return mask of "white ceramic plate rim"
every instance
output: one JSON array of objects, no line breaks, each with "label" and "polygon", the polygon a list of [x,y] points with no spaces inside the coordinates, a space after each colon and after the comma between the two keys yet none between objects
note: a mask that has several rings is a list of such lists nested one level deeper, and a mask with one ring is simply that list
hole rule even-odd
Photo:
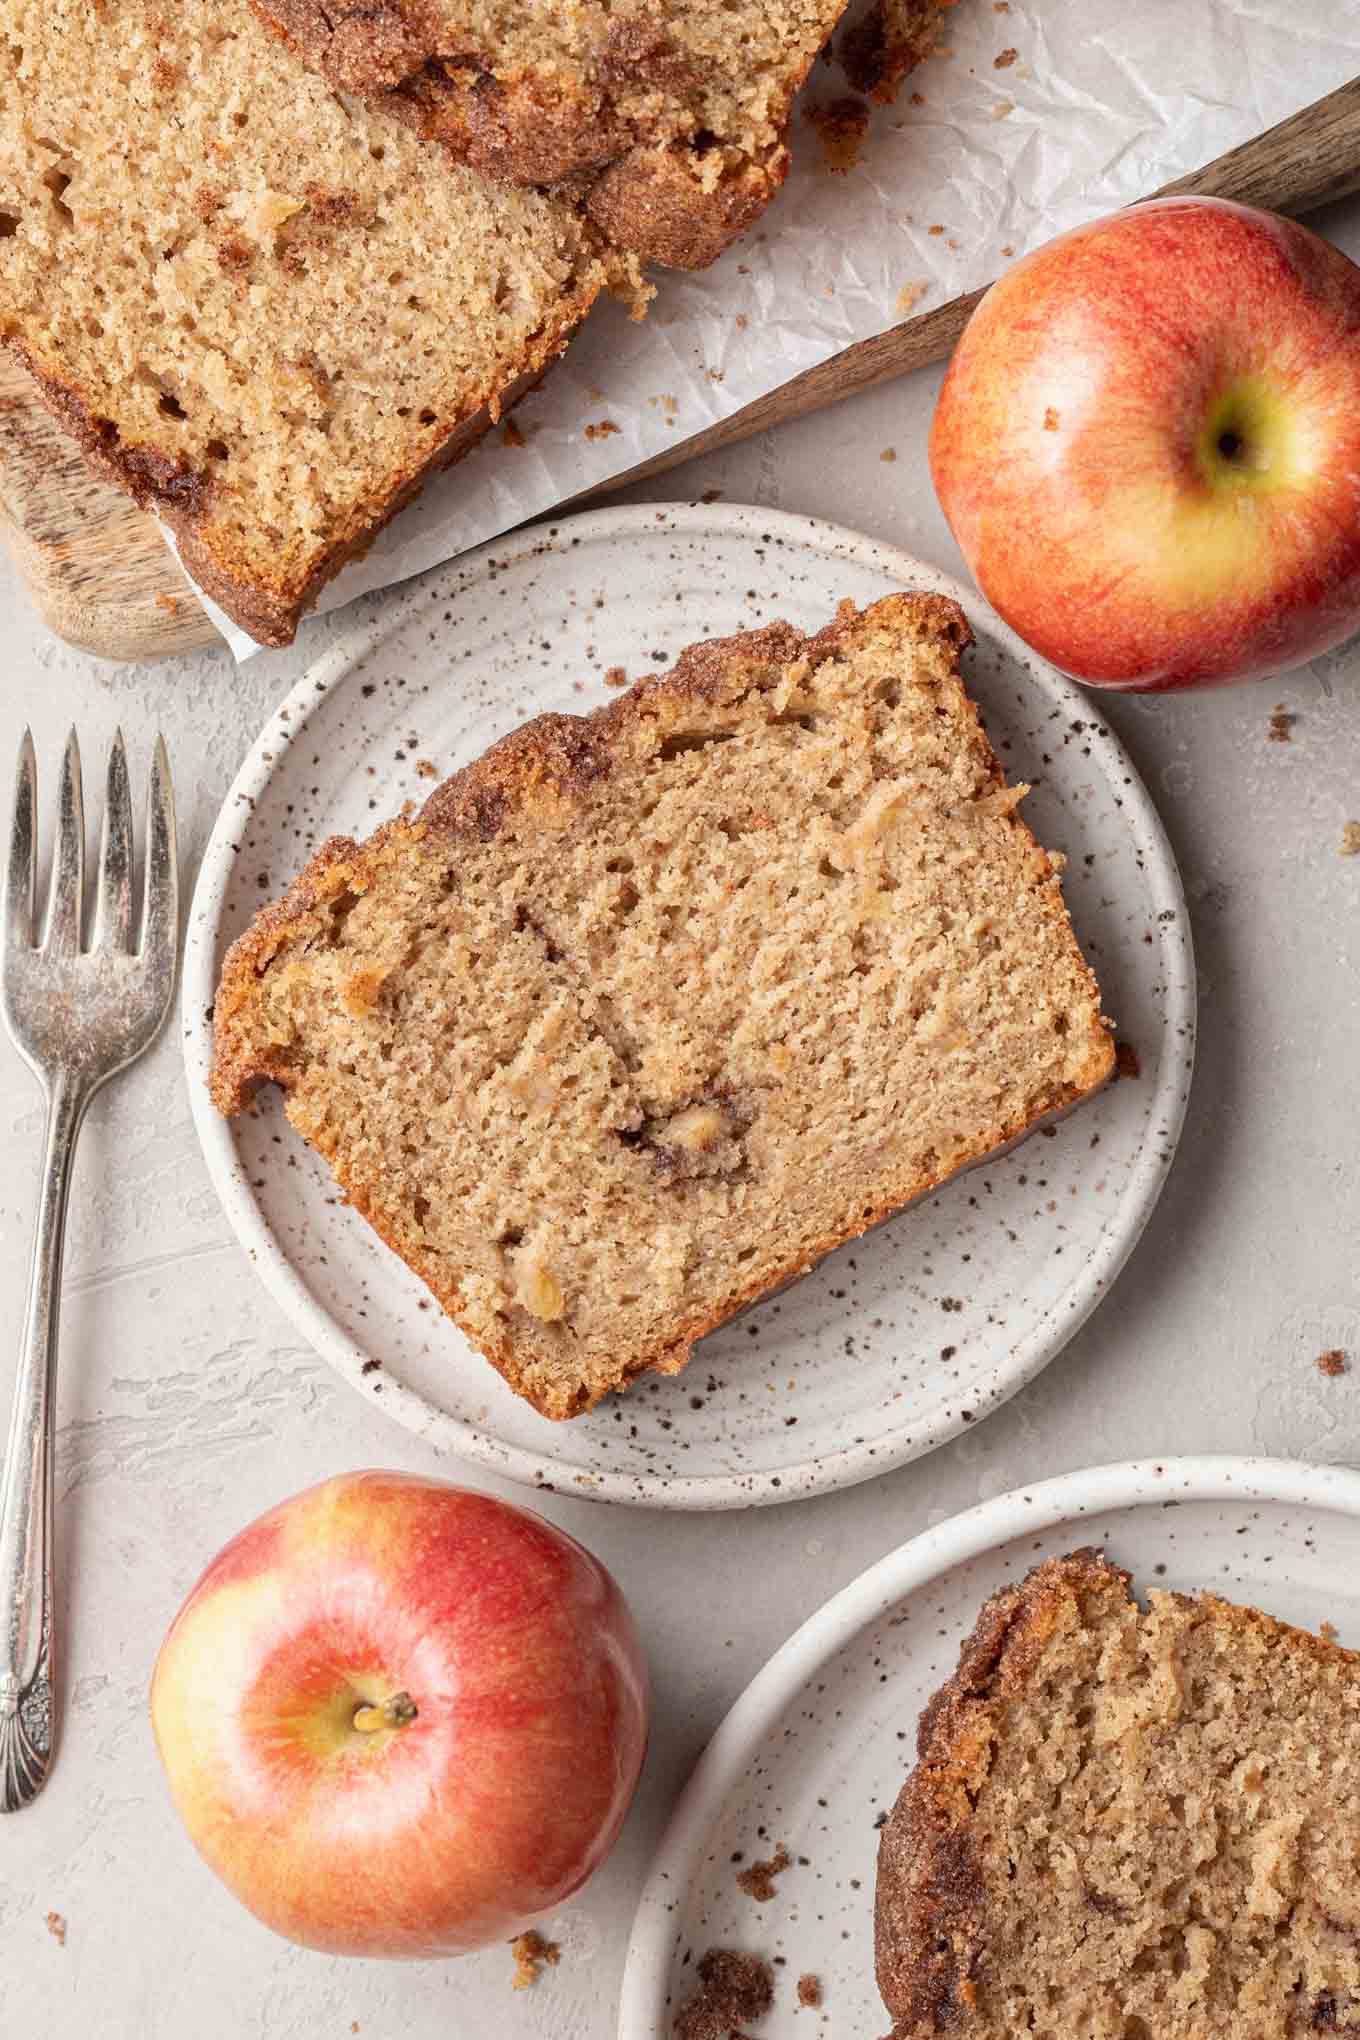
[{"label": "white ceramic plate rim", "polygon": [[1264,1457],[1201,1455],[1109,1464],[1068,1473],[1003,1494],[932,1527],[877,1562],[810,1616],[761,1668],[724,1717],[683,1789],[654,1857],[630,1933],[620,1999],[618,2040],[654,2040],[665,2031],[677,1901],[686,1893],[701,1864],[712,1830],[759,1747],[803,1687],[862,1631],[902,1600],[958,1566],[1031,1533],[1040,1534],[1070,1520],[1132,1507],[1219,1500],[1265,1501],[1360,1517],[1360,1471]]},{"label": "white ceramic plate rim", "polygon": [[[240,817],[264,795],[282,747],[299,737],[331,689],[402,625],[407,609],[398,597],[343,637],[312,664],[270,716],[226,796],[202,858],[189,919],[182,979],[182,1023],[187,1081],[193,1118],[211,1180],[234,1232],[266,1287],[311,1345],[354,1389],[369,1396],[362,1364],[371,1356],[343,1330],[293,1270],[249,1189],[228,1124],[213,1107],[207,1088],[220,921],[234,870]],[[557,551],[565,528],[580,545],[656,533],[659,524],[692,537],[777,532],[788,545],[867,563],[909,586],[925,584],[970,608],[987,607],[976,592],[904,550],[822,520],[746,504],[620,506],[545,522],[448,563],[470,580],[483,557],[512,565],[540,551],[549,532]],[[1168,1175],[1183,1125],[1188,1089],[1179,1057],[1163,1057],[1150,1119],[1162,1131],[1146,1142],[1131,1172],[1117,1224],[1098,1238],[1066,1296],[1067,1309],[1051,1313],[970,1384],[972,1406],[993,1413],[1056,1357],[1100,1302],[1140,1238]],[[879,1438],[787,1466],[781,1487],[750,1492],[739,1474],[655,1475],[594,1468],[590,1499],[698,1511],[768,1505],[855,1484],[929,1452],[967,1427],[961,1409],[896,1441]],[[1166,1026],[1172,1037],[1193,1045],[1196,1015],[1195,971],[1183,890],[1173,852],[1150,796],[1118,736],[1104,725],[1107,755],[1122,762],[1137,798],[1128,803],[1127,824],[1140,840],[1153,912],[1174,915],[1184,943],[1167,949]],[[429,1401],[388,1373],[383,1376],[382,1411],[437,1447],[539,1490],[562,1471],[556,1458],[503,1442]],[[1100,720],[1096,699],[1040,660],[1007,625],[989,612],[987,632],[1062,691],[1086,720]]]}]

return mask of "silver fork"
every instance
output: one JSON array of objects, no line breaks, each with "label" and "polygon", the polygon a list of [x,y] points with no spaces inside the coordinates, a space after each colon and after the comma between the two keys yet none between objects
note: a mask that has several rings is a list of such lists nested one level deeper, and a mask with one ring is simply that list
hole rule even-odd
[{"label": "silver fork", "polygon": [[150,784],[140,945],[133,940],[133,814],[122,735],[117,733],[109,756],[95,910],[89,950],[83,950],[84,820],[79,750],[74,729],[68,738],[61,778],[56,846],[41,937],[35,927],[36,769],[30,732],[20,750],[4,900],[2,1009],[11,1037],[43,1086],[47,1106],[43,1181],[9,1438],[0,1486],[0,1811],[11,1812],[31,1802],[47,1779],[54,1742],[53,1413],[65,1220],[74,1151],[87,1106],[102,1085],[144,1053],[167,1018],[173,993],[178,936],[178,875],[173,798],[164,740],[157,743]]}]

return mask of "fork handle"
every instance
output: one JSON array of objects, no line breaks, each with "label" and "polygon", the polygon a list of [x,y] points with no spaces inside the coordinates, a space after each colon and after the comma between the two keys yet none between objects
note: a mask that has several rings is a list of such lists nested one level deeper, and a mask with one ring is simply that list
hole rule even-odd
[{"label": "fork handle", "polygon": [[53,1416],[65,1223],[74,1152],[89,1093],[83,1085],[61,1076],[48,1093],[42,1189],[10,1429],[0,1489],[0,1812],[14,1812],[32,1801],[45,1783],[52,1756],[55,1720],[53,1693]]}]

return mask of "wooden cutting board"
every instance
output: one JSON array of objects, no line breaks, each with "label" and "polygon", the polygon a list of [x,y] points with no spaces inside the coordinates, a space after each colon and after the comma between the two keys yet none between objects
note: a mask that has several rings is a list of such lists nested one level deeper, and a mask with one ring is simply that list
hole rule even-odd
[{"label": "wooden cutting board", "polygon": [[[41,617],[56,634],[76,646],[111,659],[144,660],[185,653],[220,641],[153,520],[114,488],[92,476],[74,444],[39,405],[21,368],[0,359],[0,523]],[[1155,196],[1192,191],[1225,197],[1299,215],[1360,190],[1360,78]],[[591,498],[648,476],[948,356],[981,292],[975,292],[848,349],[720,422],[589,493]]]}]

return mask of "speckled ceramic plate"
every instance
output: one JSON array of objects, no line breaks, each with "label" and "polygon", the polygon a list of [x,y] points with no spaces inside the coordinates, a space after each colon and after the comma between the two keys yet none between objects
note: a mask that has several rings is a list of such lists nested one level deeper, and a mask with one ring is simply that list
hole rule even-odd
[{"label": "speckled ceramic plate", "polygon": [[[854,1482],[931,1449],[1008,1398],[1059,1350],[1098,1300],[1136,1241],[1165,1178],[1180,1128],[1193,1054],[1194,972],[1181,887],[1159,820],[1126,755],[1087,696],[1031,656],[974,595],[907,555],[813,521],[752,508],[691,506],[602,511],[515,536],[442,569],[380,606],[312,668],[264,730],[228,798],[205,855],[190,923],[184,1001],[189,1086],[208,1165],[231,1221],[259,1271],[304,1334],[374,1404],[437,1444],[513,1478],[612,1500],[709,1509],[782,1500]],[[211,997],[224,948],[329,833],[363,833],[522,719],[546,709],[581,711],[609,698],[609,668],[634,678],[671,660],[686,643],[781,616],[813,629],[847,596],[863,603],[906,585],[950,592],[966,607],[978,637],[967,675],[1010,774],[1036,782],[1025,812],[1043,843],[1068,852],[1068,901],[1107,1002],[1141,1069],[1065,1121],[827,1260],[805,1280],[704,1341],[684,1376],[649,1379],[588,1417],[554,1426],[513,1396],[336,1192],[321,1162],[292,1137],[274,1100],[228,1127],[206,1099]]]},{"label": "speckled ceramic plate", "polygon": [[[1133,1571],[1136,1587],[1207,1588],[1313,1630],[1329,1620],[1343,1643],[1360,1647],[1360,1473],[1282,1461],[1223,1457],[1115,1465],[1068,1475],[993,1500],[924,1533],[870,1569],[802,1625],[749,1685],[709,1744],[679,1801],[644,1889],[631,1937],[621,1998],[619,2040],[671,2040],[675,2012],[695,1988],[695,1963],[712,1946],[747,1950],[775,1963],[776,2003],[760,2040],[882,2034],[889,2023],[874,1984],[872,1926],[878,1832],[914,1758],[915,1725],[923,1705],[955,1667],[959,1646],[986,1598],[1046,1557],[1093,1544]],[[773,1897],[756,1903],[736,1883],[744,1864],[771,1858],[782,1843],[793,1861],[774,1881]],[[810,1972],[822,1983],[822,2011],[797,2009],[797,1979]]]}]

